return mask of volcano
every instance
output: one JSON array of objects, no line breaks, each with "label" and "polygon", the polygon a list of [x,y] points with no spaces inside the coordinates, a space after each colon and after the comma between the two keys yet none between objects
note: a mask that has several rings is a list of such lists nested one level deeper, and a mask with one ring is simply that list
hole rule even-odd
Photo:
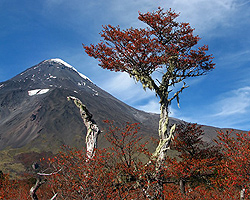
[{"label": "volcano", "polygon": [[122,102],[100,88],[96,85],[87,77],[79,72],[72,66],[60,59],[50,59],[42,62],[30,68],[9,80],[5,82],[0,83],[0,150],[8,148],[13,149],[27,147],[36,151],[47,150],[56,151],[60,145],[67,145],[80,148],[84,145],[84,138],[86,134],[86,129],[79,114],[79,110],[71,103],[67,101],[67,96],[74,96],[80,99],[87,107],[92,114],[99,127],[106,127],[104,120],[114,120],[119,125],[129,122],[139,122],[143,132],[147,135],[153,136],[157,134],[158,115],[144,112],[131,107]]}]

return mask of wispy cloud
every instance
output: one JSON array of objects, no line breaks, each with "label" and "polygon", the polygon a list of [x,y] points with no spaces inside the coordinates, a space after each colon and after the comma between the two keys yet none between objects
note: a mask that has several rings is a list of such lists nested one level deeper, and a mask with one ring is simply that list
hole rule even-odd
[{"label": "wispy cloud", "polygon": [[250,118],[249,119],[250,113],[250,87],[246,86],[238,89],[229,91],[222,94],[212,99],[215,101],[211,101],[210,104],[193,106],[187,109],[182,110],[182,108],[178,110],[175,106],[171,106],[170,110],[171,112],[170,116],[189,122],[218,127],[223,128],[232,128],[244,130],[249,130]]},{"label": "wispy cloud", "polygon": [[[222,56],[218,58],[219,61],[223,61],[223,63],[224,63],[228,66],[229,63],[236,62],[237,60],[237,63],[247,62],[250,61],[250,49],[248,48],[246,49],[236,49],[232,52],[228,53],[226,53]],[[232,65],[234,66],[230,66],[233,67],[239,67],[236,65]],[[249,43],[250,45],[250,40]],[[246,40],[245,42],[247,42]]]},{"label": "wispy cloud", "polygon": [[143,1],[127,0],[125,4],[123,0],[101,0],[92,2],[84,0],[73,0],[68,3],[68,1],[62,0],[45,0],[45,6],[51,10],[57,11],[58,9],[62,9],[69,19],[77,18],[82,20],[70,20],[79,29],[84,29],[84,26],[80,26],[79,23],[82,23],[90,13],[89,12],[95,10],[90,20],[94,23],[112,23],[112,25],[120,25],[128,28],[132,26],[142,26],[141,22],[137,19],[138,15],[138,11],[145,12],[156,10],[160,6],[166,9],[171,8],[177,12],[181,12],[180,21],[189,22],[200,32],[205,32],[216,29],[219,26],[230,25],[230,21],[229,16],[232,16],[233,12],[237,16],[238,5],[242,5],[247,2],[243,0],[208,0],[210,1],[202,0],[177,0],[169,1],[161,0],[157,1],[147,0]]},{"label": "wispy cloud", "polygon": [[234,0],[208,0],[210,1],[202,0],[184,0],[180,1],[178,0],[174,0],[169,5],[169,2],[164,4],[167,6],[171,7],[177,11],[177,12],[181,12],[180,19],[181,21],[190,22],[192,26],[194,26],[199,33],[202,32],[204,33],[208,31],[213,30],[219,26],[219,25],[223,25],[227,24],[228,16],[232,14],[235,10],[235,4]]},{"label": "wispy cloud", "polygon": [[[224,128],[232,128],[244,130],[249,130],[250,118],[249,119],[250,113],[250,87],[243,87],[238,89],[227,92],[221,95],[218,101],[206,106],[203,113],[197,111],[192,115],[193,121],[198,123],[210,125],[219,127]],[[199,118],[195,117],[196,114]]]},{"label": "wispy cloud", "polygon": [[144,111],[154,113],[158,113],[159,115],[160,111],[160,105],[158,101],[157,100],[156,98],[155,100],[153,99],[151,100],[145,104],[141,106],[137,106],[137,109],[143,110]]},{"label": "wispy cloud", "polygon": [[142,88],[142,86],[140,83],[136,83],[134,79],[130,78],[128,74],[126,73],[112,73],[112,76],[109,76],[108,79],[104,80],[102,84],[102,88],[103,88],[107,91],[108,91],[116,97],[122,100],[131,105],[136,106],[137,103],[143,100],[150,98],[154,96],[154,92],[146,90],[145,92]]},{"label": "wispy cloud", "polygon": [[213,115],[215,116],[213,117],[226,117],[243,114],[248,113],[250,114],[250,87],[244,87],[236,90],[234,90],[225,94],[225,95],[217,104],[216,102],[215,108],[217,108],[217,113]]}]

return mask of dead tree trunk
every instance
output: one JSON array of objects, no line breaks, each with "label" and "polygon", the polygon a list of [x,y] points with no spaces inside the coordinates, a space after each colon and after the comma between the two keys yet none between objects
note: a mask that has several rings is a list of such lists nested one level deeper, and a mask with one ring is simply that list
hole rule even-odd
[{"label": "dead tree trunk", "polygon": [[97,146],[97,138],[100,131],[96,123],[92,118],[92,114],[90,113],[86,107],[78,98],[71,96],[68,97],[68,100],[73,100],[73,101],[78,108],[79,108],[81,116],[85,125],[87,129],[86,142],[85,140],[87,152],[87,156],[90,160],[94,155],[94,150]]},{"label": "dead tree trunk", "polygon": [[185,181],[182,179],[180,179],[179,184],[180,192],[183,194],[185,194]]},{"label": "dead tree trunk", "polygon": [[39,165],[36,163],[32,164],[33,171],[34,170],[36,173],[36,181],[35,185],[31,187],[30,191],[30,195],[32,199],[33,200],[38,200],[38,198],[36,194],[36,192],[43,183],[45,183],[44,179],[43,181],[41,177],[41,176],[37,174],[37,172],[39,169]]},{"label": "dead tree trunk", "polygon": [[33,200],[38,200],[38,196],[37,198],[36,192],[39,188],[44,182],[41,180],[40,176],[37,176],[35,185],[31,187],[30,191],[30,195],[32,199]]},{"label": "dead tree trunk", "polygon": [[240,200],[244,200],[245,198],[245,188],[243,188],[242,190],[241,188],[240,195]]},{"label": "dead tree trunk", "polygon": [[[62,169],[59,170],[55,172],[47,174],[48,173],[39,173],[38,171],[40,170],[40,166],[36,163],[35,163],[31,165],[33,166],[32,167],[36,174],[35,173],[36,177],[36,181],[35,185],[31,187],[30,191],[30,195],[32,200],[38,200],[38,198],[36,194],[36,192],[39,188],[40,186],[46,182],[46,180],[43,180],[42,177],[45,176],[49,176],[59,173]],[[56,194],[49,200],[53,200],[56,199],[57,195],[57,192]]]}]

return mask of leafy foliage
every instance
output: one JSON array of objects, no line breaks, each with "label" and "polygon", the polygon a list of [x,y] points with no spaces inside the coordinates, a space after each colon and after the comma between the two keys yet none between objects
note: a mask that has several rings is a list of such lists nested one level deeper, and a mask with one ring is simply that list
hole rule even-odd
[{"label": "leafy foliage", "polygon": [[[8,175],[9,174],[2,174],[1,178],[0,179],[0,199],[7,200],[14,200],[18,199],[19,200],[23,200],[30,199],[30,194],[29,196],[30,190],[30,189],[35,182],[35,179],[29,175],[26,175],[23,179],[19,180],[11,180]],[[39,198],[40,199],[49,199],[52,195],[53,194],[50,188],[46,185],[47,184],[43,185],[37,193],[37,195]]]},{"label": "leafy foliage", "polygon": [[[115,27],[110,25],[104,26],[101,33],[102,41],[96,45],[92,44],[88,46],[83,44],[86,53],[90,56],[98,60],[101,67],[108,70],[126,72],[137,81],[141,83],[144,89],[148,88],[156,93],[160,99],[161,111],[158,130],[160,139],[157,149],[153,156],[160,161],[165,160],[167,150],[169,147],[171,138],[174,131],[174,125],[168,132],[168,107],[175,98],[179,106],[180,97],[179,96],[182,91],[188,87],[185,82],[186,78],[200,76],[213,69],[215,64],[212,62],[213,58],[212,55],[207,55],[208,47],[205,45],[197,48],[196,46],[200,38],[193,34],[194,29],[187,23],[179,23],[176,19],[179,15],[171,10],[165,11],[159,7],[157,11],[149,12],[144,14],[140,12],[138,19],[146,24],[147,28],[130,28],[122,31],[119,26]],[[183,86],[173,93],[173,87],[182,82]],[[158,80],[157,76],[152,76],[156,71],[160,72],[161,80]]]},{"label": "leafy foliage", "polygon": [[188,123],[190,124],[184,124],[177,126],[176,133],[175,137],[171,145],[171,149],[178,151],[178,156],[174,158],[168,158],[166,164],[167,168],[166,172],[173,178],[180,182],[180,190],[185,194],[185,184],[187,183],[193,187],[202,184],[208,185],[212,183],[210,179],[214,177],[217,166],[220,162],[222,158],[222,155],[218,146],[212,145],[204,141],[202,137],[204,135],[204,131],[200,128],[202,127],[195,124]]},{"label": "leafy foliage", "polygon": [[[141,82],[144,88],[153,89],[161,99],[162,103],[168,98],[168,94],[172,91],[167,87],[174,86],[178,83],[189,77],[193,77],[202,75],[214,68],[214,63],[212,63],[212,55],[205,55],[209,47],[205,46],[194,48],[200,38],[193,35],[193,30],[188,23],[179,23],[176,19],[179,15],[172,11],[171,9],[165,12],[161,7],[157,11],[145,14],[139,13],[138,19],[148,25],[147,28],[130,28],[122,31],[119,26],[115,27],[110,25],[104,26],[101,35],[103,41],[96,45],[91,44],[90,46],[82,45],[88,55],[97,59],[100,61],[99,65],[105,69],[126,72],[136,80]],[[152,73],[159,69],[162,69],[163,74],[161,82],[153,78]],[[184,87],[179,91],[183,91]],[[177,97],[176,94],[173,98]]]},{"label": "leafy foliage", "polygon": [[227,131],[226,133],[222,132],[218,132],[218,138],[217,143],[222,150],[224,157],[219,169],[220,179],[216,181],[219,187],[224,189],[231,195],[235,194],[235,191],[241,191],[245,193],[246,199],[250,197],[249,190],[250,184],[249,179],[250,181],[250,132],[246,133],[235,133],[231,131]]},{"label": "leafy foliage", "polygon": [[[239,199],[241,191],[244,191],[244,199],[249,199],[249,147],[250,133],[241,133],[234,136],[233,132],[220,133],[217,142],[217,146],[211,145],[202,140],[203,131],[200,126],[193,124],[181,125],[177,127],[177,133],[172,143],[171,148],[178,151],[178,157],[165,159],[161,172],[157,171],[158,163],[151,159],[151,153],[147,150],[146,145],[141,143],[141,138],[137,137],[138,124],[126,124],[124,128],[115,127],[112,122],[108,122],[111,125],[106,137],[111,143],[111,147],[107,149],[97,149],[94,157],[90,159],[86,156],[86,151],[73,149],[66,146],[58,155],[46,161],[48,167],[46,172],[51,175],[46,177],[47,182],[40,187],[37,193],[38,199],[49,199],[57,192],[57,199],[184,199]],[[10,180],[7,175],[2,173],[0,177],[0,199],[28,199],[31,186],[34,185],[35,179],[28,175],[22,180]],[[141,161],[141,155],[145,155],[149,159],[147,163]],[[159,180],[163,180],[163,189],[160,189]],[[180,180],[184,181],[184,191],[180,184]],[[161,178],[157,179],[159,174]]]}]

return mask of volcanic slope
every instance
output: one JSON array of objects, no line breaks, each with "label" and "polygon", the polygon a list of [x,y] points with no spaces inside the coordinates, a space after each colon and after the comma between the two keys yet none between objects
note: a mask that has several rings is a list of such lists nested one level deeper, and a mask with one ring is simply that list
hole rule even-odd
[{"label": "volcanic slope", "polygon": [[[42,62],[30,68],[11,79],[5,82],[0,83],[0,150],[7,148],[20,148],[26,146],[35,150],[57,151],[59,146],[64,144],[80,148],[84,146],[86,131],[85,127],[80,116],[79,111],[73,103],[67,101],[67,96],[74,96],[80,99],[87,107],[92,114],[98,125],[101,129],[107,127],[102,120],[114,120],[119,126],[128,122],[137,122],[141,123],[142,131],[147,136],[157,136],[157,127],[159,115],[147,113],[133,108],[120,101],[94,84],[89,78],[80,73],[73,67],[60,59],[50,59]],[[102,146],[102,140],[98,143]]]}]

